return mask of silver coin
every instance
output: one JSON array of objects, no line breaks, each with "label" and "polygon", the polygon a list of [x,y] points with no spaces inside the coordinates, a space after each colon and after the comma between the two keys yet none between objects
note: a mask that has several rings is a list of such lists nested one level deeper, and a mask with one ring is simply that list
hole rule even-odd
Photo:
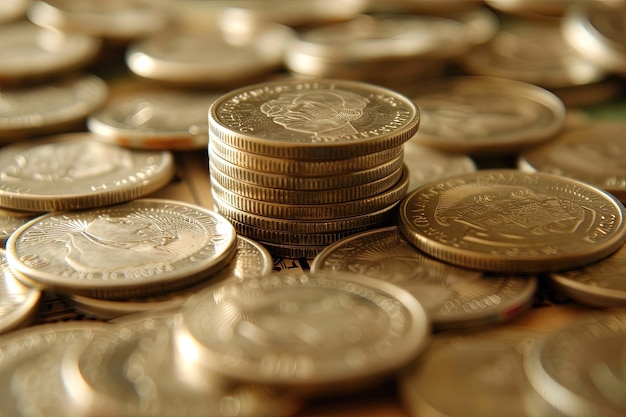
[{"label": "silver coin", "polygon": [[267,74],[281,66],[284,46],[293,35],[291,28],[275,23],[268,22],[263,24],[254,24],[247,26],[246,30],[226,31],[217,26],[198,30],[187,30],[176,28],[158,33],[133,42],[126,51],[126,63],[132,72],[144,78],[171,83],[207,85],[217,85],[223,88],[224,83],[241,84],[245,81]]},{"label": "silver coin", "polygon": [[129,94],[122,94],[118,99],[110,101],[100,110],[90,115],[87,119],[87,126],[90,131],[99,134],[98,138],[121,146],[138,149],[156,149],[185,150],[205,148],[208,144],[207,122],[206,121],[208,108],[219,95],[188,92],[173,90],[154,90],[152,91],[140,91]]},{"label": "silver coin", "polygon": [[195,285],[180,291],[171,291],[158,297],[130,298],[119,300],[108,300],[76,295],[72,295],[67,298],[75,309],[89,316],[102,320],[106,320],[134,313],[149,311],[172,309],[179,307],[192,295],[199,292],[218,281],[229,278],[239,280],[261,277],[270,273],[273,268],[273,261],[269,252],[261,244],[238,234],[237,239],[237,252],[233,260],[220,271]]},{"label": "silver coin", "polygon": [[41,292],[39,289],[26,285],[19,281],[7,263],[6,254],[4,250],[0,249],[0,334],[5,333],[26,323],[33,317],[41,299]]},{"label": "silver coin", "polygon": [[85,415],[83,410],[71,400],[61,375],[61,361],[68,348],[88,343],[94,336],[109,326],[105,324],[92,321],[67,321],[28,327],[0,337],[0,382],[4,388],[0,392],[0,416],[35,417],[44,415],[75,416]]},{"label": "silver coin", "polygon": [[624,360],[626,349],[626,314],[617,312],[613,313],[605,312],[583,317],[548,335],[526,355],[524,363],[526,374],[537,391],[562,414],[574,417],[593,416],[613,417],[624,416],[626,412],[626,404],[624,370]]},{"label": "silver coin", "polygon": [[61,79],[26,87],[2,91],[0,98],[0,143],[11,142],[37,134],[51,133],[60,131],[84,121],[89,114],[102,106],[108,97],[108,88],[104,80],[94,75],[80,75],[70,75]]},{"label": "silver coin", "polygon": [[194,355],[185,354],[181,359],[201,369],[208,369],[235,379],[288,387],[293,391],[334,392],[373,382],[405,365],[417,356],[429,339],[430,327],[423,307],[407,292],[394,285],[366,277],[336,273],[306,274],[302,273],[275,273],[262,278],[237,282],[223,282],[189,301],[183,308],[181,325],[177,330],[177,350],[182,353],[194,351]]},{"label": "silver coin", "polygon": [[172,200],[152,199],[138,199],[128,203],[88,210],[50,213],[37,218],[18,229],[7,241],[7,257],[12,268],[20,274],[20,278],[53,291],[94,297],[119,299],[135,296],[150,296],[187,286],[215,273],[227,265],[236,251],[235,229],[220,215],[198,206]]},{"label": "silver coin", "polygon": [[533,276],[520,276],[501,274],[491,274],[463,269],[431,258],[422,253],[403,237],[396,226],[392,226],[354,234],[336,242],[329,246],[316,256],[311,265],[311,272],[326,271],[351,272],[393,283],[407,290],[420,301],[426,310],[435,328],[461,328],[509,320],[529,308],[537,288],[537,278]]},{"label": "silver coin", "polygon": [[49,27],[63,31],[74,31],[105,38],[109,40],[126,43],[136,38],[159,32],[168,26],[169,18],[160,10],[151,6],[149,2],[134,0],[108,0],[104,2],[97,0],[32,0],[32,4],[27,11],[28,18],[37,25],[44,27]]},{"label": "silver coin", "polygon": [[40,212],[99,207],[123,202],[144,196],[161,188],[170,182],[174,175],[174,157],[169,151],[148,151],[130,150],[96,141],[93,133],[82,132],[50,136],[16,143],[3,147],[0,151],[0,174],[2,178],[0,185],[0,206],[17,210],[36,211]]},{"label": "silver coin", "polygon": [[31,212],[0,209],[0,247],[4,248],[6,241],[15,230],[41,213],[35,213]]},{"label": "silver coin", "polygon": [[57,75],[81,69],[85,67],[94,60],[100,49],[101,43],[100,39],[77,33],[65,33],[50,29],[43,28],[27,21],[21,21],[14,23],[0,26],[0,85],[36,80],[37,81]]}]

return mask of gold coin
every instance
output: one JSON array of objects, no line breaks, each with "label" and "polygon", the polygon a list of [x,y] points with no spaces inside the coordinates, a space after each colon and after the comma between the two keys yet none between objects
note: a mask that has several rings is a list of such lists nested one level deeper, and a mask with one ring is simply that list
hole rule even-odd
[{"label": "gold coin", "polygon": [[228,145],[246,152],[275,157],[311,160],[328,160],[352,157],[380,151],[402,145],[417,131],[420,121],[418,108],[412,100],[392,90],[371,84],[345,80],[308,79],[304,80],[290,79],[257,84],[234,90],[217,99],[209,108],[209,129],[212,134]]},{"label": "gold coin", "polygon": [[514,170],[484,170],[424,185],[406,196],[400,206],[400,230],[405,237],[419,249],[441,260],[473,269],[498,272],[523,273],[545,272],[575,268],[603,259],[618,249],[626,239],[626,226],[624,222],[624,206],[615,197],[592,185],[563,177],[539,173],[530,174]]}]

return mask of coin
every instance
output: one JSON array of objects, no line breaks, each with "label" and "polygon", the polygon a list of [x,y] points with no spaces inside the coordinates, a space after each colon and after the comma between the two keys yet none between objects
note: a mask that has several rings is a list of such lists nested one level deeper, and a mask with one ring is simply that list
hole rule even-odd
[{"label": "coin", "polygon": [[58,31],[39,27],[27,21],[22,21],[0,26],[0,85],[16,84],[27,81],[40,81],[50,77],[84,68],[94,59],[99,51],[101,43],[100,39],[77,33],[62,33]]},{"label": "coin", "polygon": [[407,364],[419,354],[429,339],[430,327],[424,310],[420,303],[406,291],[386,282],[350,274],[332,273],[307,274],[303,273],[283,273],[240,282],[223,282],[204,293],[191,299],[183,308],[181,325],[177,330],[176,343],[182,359],[193,365],[239,380],[287,387],[295,392],[316,393],[346,390],[375,381]]},{"label": "coin", "polygon": [[[73,401],[88,415],[115,416],[172,416],[176,415],[193,416],[270,416],[289,415],[286,410],[294,412],[296,401],[289,403],[285,400],[280,403],[269,395],[269,389],[263,394],[263,387],[253,388],[228,389],[228,381],[221,382],[217,377],[211,379],[215,383],[206,389],[193,384],[177,369],[172,330],[177,318],[175,309],[156,313],[135,315],[116,320],[108,330],[96,336],[92,342],[69,350],[63,362],[63,371],[64,382],[71,387],[70,394]],[[211,378],[207,373],[206,379]]]},{"label": "coin", "polygon": [[0,334],[5,333],[18,327],[28,322],[33,316],[41,298],[41,291],[33,287],[24,284],[19,281],[7,263],[6,254],[4,250],[0,248]]},{"label": "coin", "polygon": [[459,268],[426,256],[403,237],[396,226],[391,226],[358,233],[331,244],[316,256],[310,267],[312,272],[325,271],[350,272],[394,283],[408,291],[419,300],[426,310],[435,329],[463,328],[508,320],[529,308],[537,288],[537,278],[533,276],[517,276],[509,274],[491,274]]},{"label": "coin", "polygon": [[293,190],[327,190],[364,185],[380,179],[391,174],[402,166],[404,152],[387,161],[368,169],[356,170],[339,174],[327,174],[321,165],[317,172],[324,175],[299,175],[275,174],[251,169],[231,163],[222,158],[213,151],[213,147],[209,147],[209,169],[233,180],[262,187]]},{"label": "coin", "polygon": [[550,273],[549,277],[552,283],[561,291],[574,300],[589,305],[597,307],[607,307],[626,306],[626,288],[622,278],[626,255],[626,247],[622,246],[615,253],[601,261],[588,265],[582,268]]},{"label": "coin", "polygon": [[69,301],[75,309],[91,317],[103,320],[107,320],[134,313],[179,308],[192,295],[221,280],[227,278],[241,280],[260,277],[269,274],[273,269],[273,261],[269,252],[259,243],[243,236],[237,235],[237,252],[228,265],[211,277],[192,286],[179,291],[170,291],[159,296],[139,298],[127,298],[120,300],[111,300],[75,295],[68,296]]},{"label": "coin", "polygon": [[626,13],[621,2],[604,2],[586,2],[575,4],[568,8],[562,20],[564,37],[573,48],[589,60],[608,71],[622,74],[626,74],[626,48],[624,44],[626,37],[626,32],[622,23]]},{"label": "coin", "polygon": [[126,43],[136,38],[145,36],[163,30],[168,24],[168,17],[148,3],[142,1],[108,0],[105,4],[97,0],[33,0],[27,12],[28,19],[41,27],[49,27],[63,31],[79,32],[98,37],[102,37],[110,41]]},{"label": "coin", "polygon": [[30,4],[30,0],[5,0],[0,6],[0,23],[5,24],[11,21],[17,20],[25,16],[25,13]]},{"label": "coin", "polygon": [[399,379],[399,389],[401,401],[413,417],[445,416],[450,417],[479,417],[500,415],[504,409],[507,415],[513,417],[526,417],[530,416],[555,417],[560,414],[535,391],[525,374],[523,364],[524,354],[545,335],[541,332],[522,328],[503,326],[488,331],[447,333],[436,335],[427,349],[410,368],[403,371]]},{"label": "coin", "polygon": [[134,151],[96,141],[93,134],[85,132],[73,133],[49,136],[9,145],[0,149],[0,174],[3,180],[0,184],[0,206],[16,210],[35,211],[51,211],[93,208],[127,201],[144,196],[165,186],[174,176],[174,159],[169,151]]},{"label": "coin", "polygon": [[303,177],[317,177],[321,171],[327,176],[336,175],[345,175],[357,171],[372,169],[399,157],[402,153],[402,145],[363,155],[334,160],[307,160],[278,158],[242,152],[238,149],[226,145],[217,138],[211,139],[211,133],[209,133],[209,156],[216,155],[226,161],[239,167],[265,173]]},{"label": "coin", "polygon": [[561,31],[560,22],[536,21],[525,19],[512,20],[489,42],[470,51],[459,60],[462,68],[469,74],[506,78],[526,82],[550,89],[568,87],[598,82],[607,77],[607,72],[594,62],[582,55],[566,41]]},{"label": "coin", "polygon": [[409,170],[409,184],[407,192],[410,192],[420,186],[433,181],[460,174],[469,173],[476,171],[476,166],[472,158],[467,155],[462,154],[439,151],[420,144],[413,138],[404,144],[404,162]]},{"label": "coin", "polygon": [[626,201],[626,152],[623,151],[626,141],[623,134],[626,123],[619,121],[595,120],[586,123],[579,127],[567,130],[553,139],[539,146],[527,149],[520,153],[517,160],[518,168],[526,172],[543,172],[565,176],[593,184],[606,190],[622,201]]},{"label": "coin", "polygon": [[88,115],[103,105],[108,96],[108,88],[104,80],[94,75],[78,74],[73,74],[53,81],[15,89],[4,90],[0,96],[0,143],[12,142],[38,134],[52,133],[67,129],[85,120]]},{"label": "coin", "polygon": [[266,156],[310,160],[331,160],[358,156],[399,146],[405,142],[417,131],[419,124],[419,113],[415,104],[405,96],[388,89],[369,84],[345,80],[334,80],[314,79],[277,81],[249,86],[231,91],[216,100],[209,109],[209,129],[214,138],[242,151]]},{"label": "coin", "polygon": [[138,199],[127,203],[88,210],[50,213],[36,218],[16,231],[7,241],[7,256],[10,266],[19,273],[19,278],[52,291],[101,298],[117,299],[138,296],[150,296],[185,287],[217,272],[228,264],[236,250],[235,230],[221,215],[198,206],[172,200],[154,199]]},{"label": "coin", "polygon": [[205,148],[208,144],[208,136],[206,123],[207,112],[212,102],[217,98],[218,94],[195,93],[176,90],[154,90],[152,91],[140,91],[122,96],[118,99],[109,101],[105,107],[87,117],[87,126],[89,130],[97,134],[99,139],[125,147],[140,149],[153,149],[186,150]]},{"label": "coin", "polygon": [[211,192],[216,202],[223,203],[250,214],[257,214],[261,216],[297,220],[320,220],[363,215],[369,213],[377,212],[389,206],[398,203],[406,193],[408,185],[408,171],[405,166],[400,180],[391,188],[376,195],[358,200],[328,204],[291,204],[275,203],[241,196],[222,186],[217,182],[212,182]]},{"label": "coin", "polygon": [[603,259],[618,249],[626,239],[626,229],[623,216],[624,207],[615,197],[594,186],[576,180],[544,173],[527,174],[516,170],[480,170],[475,173],[465,174],[425,185],[407,195],[400,205],[400,229],[404,237],[419,249],[436,258],[464,267],[486,271],[517,273],[547,272],[575,268]]},{"label": "coin", "polygon": [[574,417],[593,416],[617,417],[626,414],[626,403],[624,393],[623,365],[626,346],[626,315],[618,312],[610,313],[606,312],[586,316],[575,321],[547,336],[527,353],[524,363],[525,371],[534,388],[562,414]]},{"label": "coin", "polygon": [[491,77],[462,76],[446,78],[430,84],[411,96],[421,110],[422,120],[419,130],[411,140],[423,145],[443,151],[470,154],[500,154],[511,153],[547,140],[562,130],[565,119],[565,107],[560,99],[549,91],[535,85],[518,81]]},{"label": "coin", "polygon": [[67,321],[29,327],[4,335],[0,339],[0,379],[4,388],[0,392],[0,415],[13,416],[59,415],[70,416],[81,415],[82,410],[72,402],[67,390],[72,390],[64,384],[61,375],[61,361],[67,349],[71,346],[87,343],[97,334],[107,328],[107,324],[91,321]]},{"label": "coin", "polygon": [[241,85],[252,79],[268,74],[281,66],[284,46],[293,35],[292,29],[276,23],[267,22],[249,25],[238,30],[228,31],[218,26],[209,26],[203,30],[186,30],[181,27],[160,32],[133,42],[126,51],[126,64],[134,74],[152,80],[187,85],[216,85],[223,89],[225,84]]}]

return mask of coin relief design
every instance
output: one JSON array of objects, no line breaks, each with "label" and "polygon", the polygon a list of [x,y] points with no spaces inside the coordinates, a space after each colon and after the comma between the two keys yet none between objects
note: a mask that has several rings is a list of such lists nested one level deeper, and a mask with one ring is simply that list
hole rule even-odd
[{"label": "coin relief design", "polygon": [[547,174],[526,174],[513,170],[485,170],[426,185],[412,192],[401,205],[401,231],[408,240],[433,256],[469,267],[491,271],[536,272],[564,269],[586,264],[606,257],[618,249],[626,238],[623,217],[623,205],[611,195],[585,183]]},{"label": "coin relief design", "polygon": [[9,242],[7,250],[16,269],[35,280],[52,286],[71,287],[76,293],[101,291],[111,287],[140,283],[164,284],[168,281],[179,279],[183,281],[222,261],[235,247],[235,232],[231,225],[219,215],[197,207],[176,201],[144,199],[122,205],[77,212],[54,213],[38,218],[17,231],[15,239]]}]

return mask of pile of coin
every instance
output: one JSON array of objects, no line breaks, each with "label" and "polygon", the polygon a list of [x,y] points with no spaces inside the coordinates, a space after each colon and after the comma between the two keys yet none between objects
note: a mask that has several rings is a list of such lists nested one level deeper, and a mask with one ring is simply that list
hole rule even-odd
[{"label": "pile of coin", "polygon": [[218,211],[232,222],[239,233],[263,243],[274,256],[294,258],[312,258],[327,245],[343,237],[361,230],[389,224],[395,219],[393,210],[407,191],[409,177],[408,170],[403,164],[402,145],[414,135],[419,125],[419,111],[413,101],[389,89],[359,82],[320,79],[312,81],[290,80],[258,84],[235,90],[217,99],[209,109],[209,164],[211,176],[211,190]]}]

